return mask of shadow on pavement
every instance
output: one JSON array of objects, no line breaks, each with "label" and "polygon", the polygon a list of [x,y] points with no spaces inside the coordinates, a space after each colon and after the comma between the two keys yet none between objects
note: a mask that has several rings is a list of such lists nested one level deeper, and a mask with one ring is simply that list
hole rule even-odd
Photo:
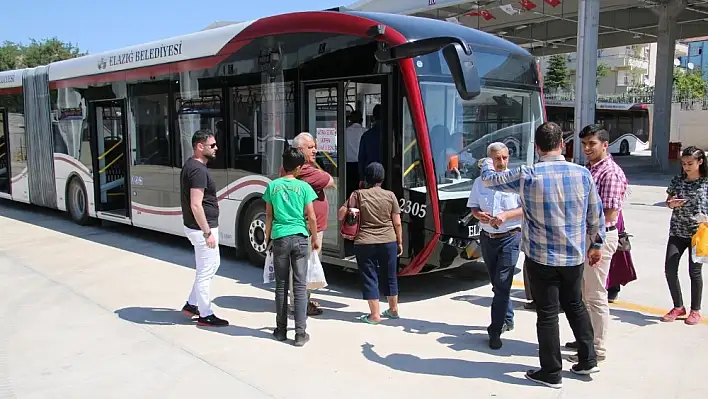
[{"label": "shadow on pavement", "polygon": [[[160,308],[155,308],[130,307],[121,309],[114,312],[118,317],[124,320],[139,324],[148,325],[196,325],[196,318],[191,319],[180,311],[172,309]],[[272,336],[269,331],[269,328],[255,329],[234,325],[230,325],[225,327],[204,327],[198,326],[198,328],[213,331],[232,336],[237,336],[252,337],[273,340]]]},{"label": "shadow on pavement", "polygon": [[661,318],[656,316],[648,315],[635,311],[626,310],[622,309],[610,308],[610,314],[612,318],[623,323],[631,324],[639,327],[643,327],[661,323],[660,322]]},{"label": "shadow on pavement", "polygon": [[[95,226],[79,226],[67,218],[64,212],[11,201],[0,200],[1,215],[5,217],[90,241],[189,268],[194,269],[194,257],[191,244],[185,238],[130,226],[104,221]],[[458,268],[453,270],[400,278],[399,283],[400,295],[399,302],[404,303],[424,300],[479,287],[488,284],[488,277],[483,267]],[[237,256],[233,248],[221,246],[222,263],[217,274],[243,284],[249,284],[255,287],[272,291],[273,284],[266,285],[262,283],[262,268],[251,264]],[[327,264],[325,268],[329,286],[312,294],[314,299],[321,302],[318,294],[352,298],[361,298],[358,274]]]},{"label": "shadow on pavement", "polygon": [[509,384],[530,386],[536,384],[524,378],[519,378],[507,375],[511,373],[525,373],[530,367],[526,365],[513,363],[478,362],[458,359],[435,358],[425,359],[409,354],[401,354],[397,353],[384,356],[379,355],[374,349],[374,345],[365,342],[362,346],[362,354],[367,360],[396,370],[410,373],[454,377],[469,379],[487,379]]}]

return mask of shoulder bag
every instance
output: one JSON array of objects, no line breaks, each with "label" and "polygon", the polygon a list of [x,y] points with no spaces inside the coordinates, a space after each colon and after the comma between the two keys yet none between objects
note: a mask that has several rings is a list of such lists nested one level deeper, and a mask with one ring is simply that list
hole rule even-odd
[{"label": "shoulder bag", "polygon": [[351,195],[346,203],[347,211],[341,225],[340,233],[343,238],[349,240],[354,240],[358,234],[360,225],[359,193],[359,190],[355,190]]}]

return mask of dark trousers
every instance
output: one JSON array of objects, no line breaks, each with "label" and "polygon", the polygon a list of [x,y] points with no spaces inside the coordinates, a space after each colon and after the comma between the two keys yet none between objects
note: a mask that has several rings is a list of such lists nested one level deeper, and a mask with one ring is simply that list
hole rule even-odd
[{"label": "dark trousers", "polygon": [[510,326],[514,326],[514,317],[513,304],[510,299],[512,285],[515,267],[519,256],[520,233],[516,232],[507,236],[498,238],[490,238],[483,232],[480,236],[480,241],[483,258],[488,271],[494,295],[491,307],[491,323],[488,329],[489,334],[501,334],[502,328],[505,323]]},{"label": "dark trousers", "polygon": [[665,264],[665,275],[673,302],[675,308],[680,308],[684,306],[683,299],[678,276],[679,261],[684,252],[688,249],[689,274],[691,283],[691,310],[699,311],[701,306],[703,286],[702,273],[702,264],[694,262],[691,252],[691,238],[683,238],[674,236],[670,236],[667,244]]},{"label": "dark trousers", "polygon": [[374,244],[355,244],[354,249],[356,256],[359,274],[361,282],[363,299],[368,300],[372,300],[379,299],[379,289],[383,292],[384,296],[394,296],[398,295],[397,273],[397,245],[395,241],[390,243]]},{"label": "dark trousers", "polygon": [[537,331],[541,371],[546,374],[552,379],[560,379],[562,364],[558,323],[559,305],[564,311],[578,345],[578,355],[580,365],[594,367],[597,363],[593,341],[594,333],[588,312],[582,300],[582,291],[581,287],[584,265],[561,267],[555,267],[543,265],[526,258],[524,267],[528,269],[528,274],[531,285],[532,294],[536,304],[537,318]]},{"label": "dark trousers", "polygon": [[273,240],[273,251],[276,286],[275,294],[276,310],[276,320],[277,328],[286,330],[288,322],[288,289],[291,270],[293,274],[294,308],[294,314],[296,334],[304,333],[306,329],[307,309],[307,294],[306,289],[309,245],[307,237],[298,234],[284,237]]}]

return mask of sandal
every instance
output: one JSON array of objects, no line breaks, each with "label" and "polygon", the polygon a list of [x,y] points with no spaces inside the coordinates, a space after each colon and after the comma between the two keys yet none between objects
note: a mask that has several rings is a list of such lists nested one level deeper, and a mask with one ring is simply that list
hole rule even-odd
[{"label": "sandal", "polygon": [[390,311],[390,309],[386,309],[381,315],[381,317],[384,317],[392,319],[398,319],[401,317],[397,314],[395,314]]},{"label": "sandal", "polygon": [[365,314],[357,318],[357,320],[364,322],[368,324],[374,325],[378,325],[380,322],[381,321],[376,321],[369,319],[370,314]]}]

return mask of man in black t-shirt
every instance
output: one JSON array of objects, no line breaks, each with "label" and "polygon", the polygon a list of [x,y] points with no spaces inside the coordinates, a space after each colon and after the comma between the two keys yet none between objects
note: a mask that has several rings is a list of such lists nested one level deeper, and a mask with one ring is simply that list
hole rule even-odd
[{"label": "man in black t-shirt", "polygon": [[204,326],[227,326],[229,322],[215,316],[211,310],[209,294],[210,283],[219,268],[220,260],[218,237],[218,226],[219,210],[215,184],[206,165],[208,161],[214,159],[217,151],[216,141],[213,133],[207,130],[198,130],[192,138],[193,156],[184,163],[180,178],[181,204],[185,234],[195,248],[196,268],[196,276],[189,298],[183,308],[183,312],[191,316],[199,316],[196,324]]}]

